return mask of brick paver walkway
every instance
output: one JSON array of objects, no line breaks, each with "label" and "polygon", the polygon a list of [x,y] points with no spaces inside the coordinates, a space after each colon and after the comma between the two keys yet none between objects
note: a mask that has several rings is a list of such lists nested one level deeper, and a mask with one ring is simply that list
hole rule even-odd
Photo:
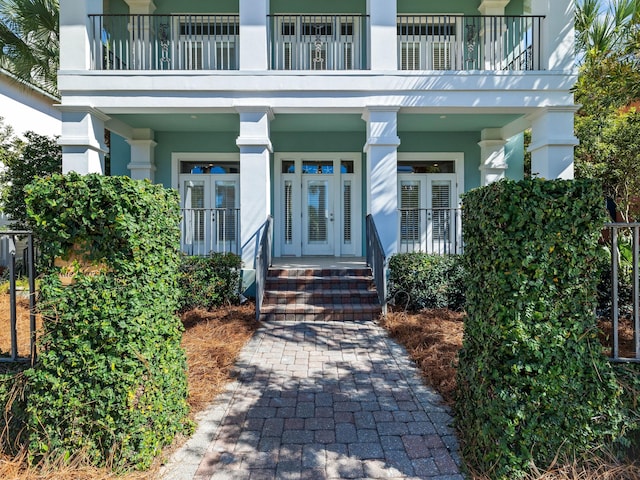
[{"label": "brick paver walkway", "polygon": [[452,419],[436,393],[424,386],[415,367],[402,347],[389,340],[384,330],[373,322],[274,322],[264,324],[244,349],[237,364],[238,378],[210,409],[200,415],[198,432],[171,460],[165,469],[164,478],[172,480],[249,479],[314,479],[361,478],[462,480],[458,465],[457,441],[451,426]]}]

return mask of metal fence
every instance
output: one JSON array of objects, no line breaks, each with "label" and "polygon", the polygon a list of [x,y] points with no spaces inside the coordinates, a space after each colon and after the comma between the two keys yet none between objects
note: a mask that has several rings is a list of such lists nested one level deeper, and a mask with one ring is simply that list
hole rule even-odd
[{"label": "metal fence", "polygon": [[[2,317],[5,324],[2,328],[8,327],[9,334],[8,338],[9,342],[8,351],[2,350],[0,358],[0,362],[34,362],[36,357],[36,320],[35,307],[36,297],[35,274],[35,252],[33,236],[31,232],[25,231],[1,231],[0,236],[0,243],[5,247],[8,254],[8,262],[5,274],[8,279],[8,289],[2,295],[8,295],[9,310],[8,315],[4,311]],[[28,305],[28,319],[18,315],[18,303],[21,297],[27,299]],[[27,279],[26,288],[18,283],[18,279]],[[24,243],[26,245],[22,250],[19,245]]]},{"label": "metal fence", "polygon": [[264,225],[255,262],[256,274],[255,285],[256,283],[256,319],[260,319],[261,308],[264,296],[265,287],[268,270],[272,263],[272,232],[273,220],[271,216],[269,215]]},{"label": "metal fence", "polygon": [[367,264],[372,270],[379,301],[382,307],[382,312],[385,316],[387,312],[387,272],[388,268],[387,259],[372,215],[368,215],[366,219],[366,236],[367,240],[366,257]]},{"label": "metal fence", "polygon": [[611,277],[610,308],[599,312],[600,318],[611,323],[611,330],[609,339],[611,345],[610,360],[617,362],[629,362],[640,363],[640,298],[639,277],[640,223],[607,223],[605,227],[604,241],[611,255]]}]

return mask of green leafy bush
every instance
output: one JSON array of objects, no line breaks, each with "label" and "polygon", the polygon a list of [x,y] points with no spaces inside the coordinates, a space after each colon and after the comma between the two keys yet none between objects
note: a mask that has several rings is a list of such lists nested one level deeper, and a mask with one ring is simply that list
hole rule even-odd
[{"label": "green leafy bush", "polygon": [[[40,353],[35,367],[27,372],[27,411],[31,456],[36,459],[46,454],[67,457],[81,451],[97,465],[111,464],[117,468],[147,467],[163,446],[171,442],[176,432],[189,432],[185,354],[180,345],[182,326],[176,314],[179,294],[178,273],[180,262],[179,206],[177,193],[152,184],[123,177],[68,174],[41,179],[27,187],[27,210],[37,238],[41,241],[44,270],[41,282],[39,307],[44,319],[44,330],[40,338]],[[72,283],[66,286],[61,282],[71,276]]]},{"label": "green leafy bush", "polygon": [[403,306],[410,310],[418,310],[426,308],[449,308],[455,310],[463,310],[465,301],[464,290],[464,268],[462,264],[462,257],[458,255],[436,255],[421,253],[405,253],[395,255],[390,258],[389,265],[388,298],[394,301],[396,305]]},{"label": "green leafy bush", "polygon": [[520,478],[532,462],[544,470],[557,455],[579,455],[618,434],[621,421],[620,389],[598,341],[595,314],[598,239],[604,219],[602,191],[594,181],[547,181],[536,179],[519,182],[503,181],[467,193],[464,198],[463,218],[467,298],[464,340],[459,359],[456,411],[457,426],[462,435],[463,454],[469,464],[497,479]]},{"label": "green leafy bush", "polygon": [[181,295],[180,294],[179,306],[180,312],[195,308],[209,309],[226,304],[236,304],[239,297],[240,270],[242,262],[241,257],[233,254],[214,253],[207,257],[183,256],[181,261],[179,282]]}]

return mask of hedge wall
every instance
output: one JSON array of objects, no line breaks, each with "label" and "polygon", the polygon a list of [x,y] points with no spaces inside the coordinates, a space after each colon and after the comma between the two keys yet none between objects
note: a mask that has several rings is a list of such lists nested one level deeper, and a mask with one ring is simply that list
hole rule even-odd
[{"label": "hedge wall", "polygon": [[147,467],[163,446],[171,442],[176,432],[189,432],[185,354],[180,345],[182,326],[177,316],[179,255],[179,207],[177,193],[152,184],[123,177],[68,174],[38,180],[27,188],[27,211],[41,245],[44,273],[41,281],[39,305],[45,321],[37,364],[27,373],[28,383],[27,412],[31,455],[36,459],[47,453],[65,457],[82,451],[96,466],[111,462],[116,468]]},{"label": "hedge wall", "polygon": [[617,433],[620,421],[619,388],[597,338],[595,311],[597,241],[604,221],[603,194],[594,181],[547,181],[535,179],[520,182],[504,181],[466,193],[463,200],[467,309],[463,347],[460,353],[456,407],[457,425],[463,437],[463,454],[470,463],[494,478],[511,479],[522,476],[532,461],[544,470],[557,455],[579,455]]}]

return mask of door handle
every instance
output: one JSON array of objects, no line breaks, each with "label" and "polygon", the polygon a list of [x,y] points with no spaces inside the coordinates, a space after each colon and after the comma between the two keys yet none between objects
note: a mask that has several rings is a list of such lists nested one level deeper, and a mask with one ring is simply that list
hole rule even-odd
[{"label": "door handle", "polygon": [[334,215],[333,213],[329,213],[329,221],[333,222],[334,220]]}]

